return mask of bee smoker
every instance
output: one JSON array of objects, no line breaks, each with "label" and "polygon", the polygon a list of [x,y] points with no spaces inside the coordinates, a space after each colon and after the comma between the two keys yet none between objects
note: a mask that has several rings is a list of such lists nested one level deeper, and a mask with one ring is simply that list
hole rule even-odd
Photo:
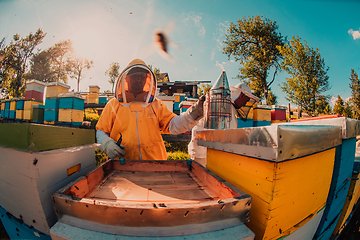
[{"label": "bee smoker", "polygon": [[230,129],[231,111],[231,93],[229,87],[229,85],[225,71],[223,71],[213,86],[209,91],[208,96],[208,103],[206,116],[205,123],[205,128],[212,129]]}]

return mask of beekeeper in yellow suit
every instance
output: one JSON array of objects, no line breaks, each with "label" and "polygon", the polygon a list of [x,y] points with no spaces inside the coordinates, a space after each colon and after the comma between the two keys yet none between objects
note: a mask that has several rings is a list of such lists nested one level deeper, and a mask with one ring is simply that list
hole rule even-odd
[{"label": "beekeeper in yellow suit", "polygon": [[[123,70],[116,84],[115,97],[108,102],[105,107],[96,126],[96,134],[97,142],[101,144],[101,149],[112,159],[119,157],[126,159],[145,160],[166,160],[167,156],[166,151],[160,130],[164,133],[179,134],[191,130],[203,116],[203,104],[206,97],[200,97],[197,103],[179,116],[169,110],[163,102],[155,97],[157,86],[156,77],[150,68],[140,59],[135,59]],[[120,137],[122,139],[121,144],[117,144]]]}]

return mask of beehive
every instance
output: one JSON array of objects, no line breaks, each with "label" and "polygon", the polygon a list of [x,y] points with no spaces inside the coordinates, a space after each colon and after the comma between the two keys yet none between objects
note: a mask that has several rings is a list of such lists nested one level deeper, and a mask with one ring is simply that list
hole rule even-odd
[{"label": "beehive", "polygon": [[39,81],[35,80],[31,80],[26,83],[26,87],[25,98],[27,100],[37,100],[35,101],[43,102],[44,94],[46,83]]},{"label": "beehive", "polygon": [[5,114],[5,101],[3,100],[1,101],[0,116],[2,118],[4,118]]},{"label": "beehive", "polygon": [[288,108],[281,106],[277,106],[273,105],[271,111],[271,123],[279,123],[286,122],[286,109]]},{"label": "beehive", "polygon": [[30,100],[25,100],[24,103],[24,109],[23,116],[23,120],[27,120],[32,121],[33,119],[33,105],[37,104],[41,104],[42,106],[42,102],[38,101]]},{"label": "beehive", "polygon": [[32,121],[36,123],[43,123],[44,121],[44,105],[36,104],[37,105],[33,105],[33,119]]},{"label": "beehive", "polygon": [[16,98],[12,98],[10,101],[9,112],[9,119],[15,119],[16,111],[16,100],[17,100]]},{"label": "beehive", "polygon": [[49,98],[58,97],[59,94],[64,93],[68,93],[70,88],[71,87],[67,85],[59,82],[55,82],[47,85],[46,90],[46,98]]},{"label": "beehive", "polygon": [[263,126],[267,126],[271,125],[271,106],[263,105],[254,105],[253,110],[253,126],[256,127]]},{"label": "beehive", "polygon": [[81,95],[74,93],[70,93],[66,94],[61,94],[59,100],[59,108],[58,123],[62,125],[71,125],[78,126],[82,124],[84,111],[84,100],[81,96]]}]

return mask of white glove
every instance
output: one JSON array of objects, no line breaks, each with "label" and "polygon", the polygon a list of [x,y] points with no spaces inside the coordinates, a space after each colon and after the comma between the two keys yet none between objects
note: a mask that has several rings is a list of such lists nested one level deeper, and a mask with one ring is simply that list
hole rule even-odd
[{"label": "white glove", "polygon": [[102,139],[101,143],[101,147],[102,149],[107,155],[110,159],[113,159],[119,156],[120,157],[121,157],[125,156],[125,152],[123,149],[125,148],[121,143],[119,147],[111,137],[106,136]]},{"label": "white glove", "polygon": [[199,120],[203,115],[203,106],[206,98],[205,95],[202,95],[194,105],[190,107],[187,111],[189,111],[190,116],[195,120]]}]

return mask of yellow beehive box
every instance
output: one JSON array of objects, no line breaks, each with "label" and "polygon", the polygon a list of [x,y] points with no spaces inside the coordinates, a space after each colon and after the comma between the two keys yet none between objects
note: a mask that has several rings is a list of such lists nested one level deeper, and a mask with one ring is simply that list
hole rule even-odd
[{"label": "yellow beehive box", "polygon": [[32,109],[30,110],[23,110],[23,120],[30,120],[31,122],[33,115],[33,111]]},{"label": "yellow beehive box", "polygon": [[60,122],[82,122],[83,120],[84,111],[83,110],[69,109],[59,109],[59,113],[58,120]]},{"label": "yellow beehive box", "polygon": [[1,102],[1,110],[5,110],[5,102]]},{"label": "yellow beehive box", "polygon": [[100,89],[100,87],[96,85],[90,85],[89,88],[89,92],[92,93],[99,93]]},{"label": "yellow beehive box", "polygon": [[256,121],[271,121],[271,106],[263,105],[256,105],[258,106],[254,106],[253,111],[253,120]]},{"label": "yellow beehive box", "polygon": [[10,111],[15,111],[16,109],[16,99],[12,99],[10,102]]},{"label": "yellow beehive box", "polygon": [[87,103],[91,103],[98,104],[99,102],[99,94],[97,93],[92,93],[90,92],[88,96]]},{"label": "yellow beehive box", "polygon": [[16,110],[16,119],[20,120],[23,119],[24,110]]},{"label": "yellow beehive box", "polygon": [[49,83],[46,88],[46,98],[58,97],[59,94],[64,93],[68,93],[70,88],[71,87],[67,85],[59,82],[55,82],[53,83]]},{"label": "yellow beehive box", "polygon": [[44,103],[40,102],[31,100],[25,100],[24,103],[24,110],[32,110],[32,106],[36,104],[44,105],[42,104]]}]

